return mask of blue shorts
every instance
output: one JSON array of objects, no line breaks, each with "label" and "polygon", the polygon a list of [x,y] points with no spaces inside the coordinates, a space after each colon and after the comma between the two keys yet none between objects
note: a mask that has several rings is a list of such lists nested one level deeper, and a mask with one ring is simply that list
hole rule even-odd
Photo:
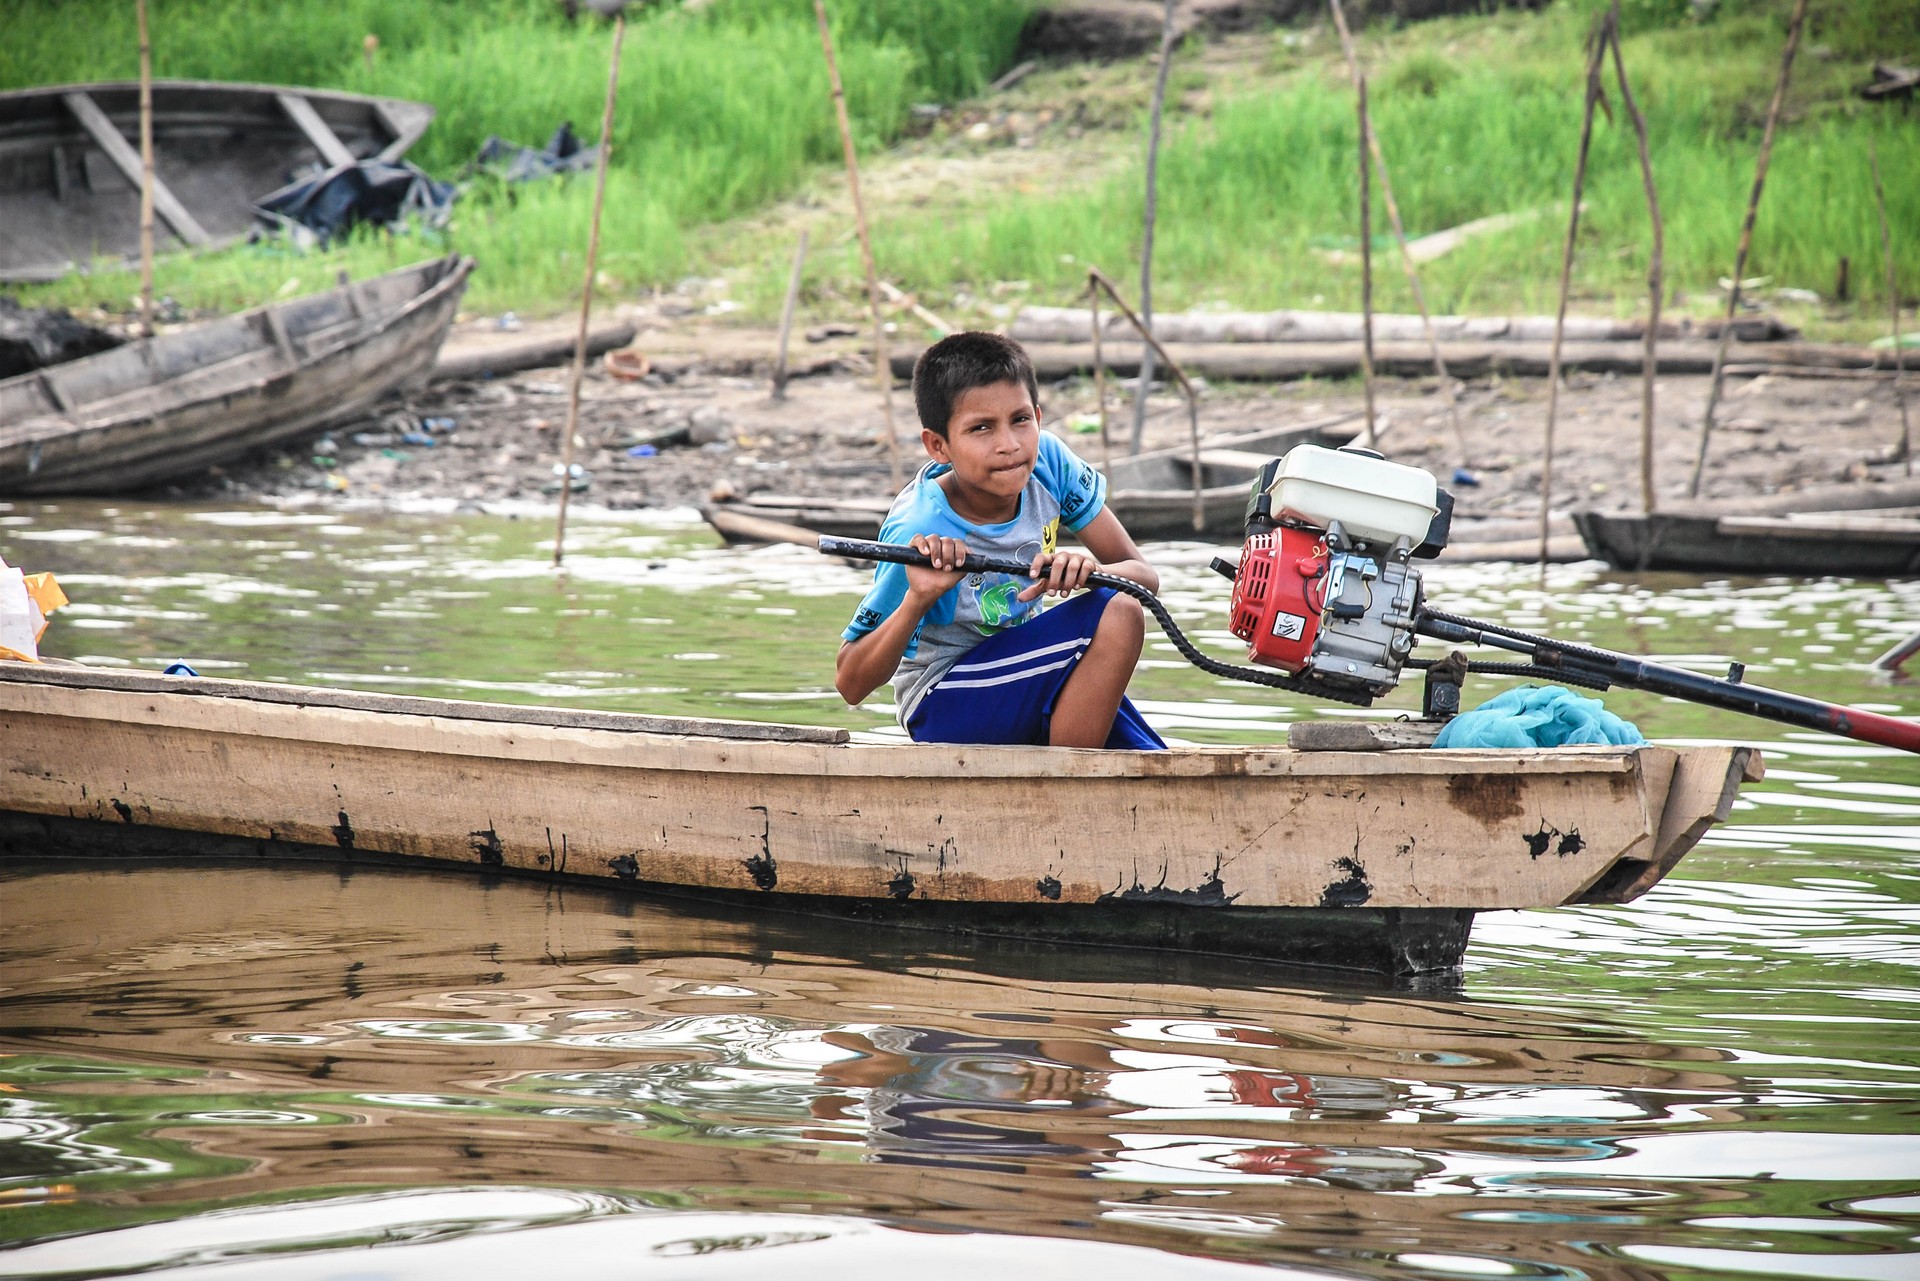
[{"label": "blue shorts", "polygon": [[[1030,620],[989,637],[967,653],[923,696],[906,727],[914,741],[932,743],[1047,745],[1054,702],[1090,643],[1113,590],[1099,587],[1076,595]],[[1166,745],[1123,695],[1105,747],[1111,749],[1164,750]]]}]

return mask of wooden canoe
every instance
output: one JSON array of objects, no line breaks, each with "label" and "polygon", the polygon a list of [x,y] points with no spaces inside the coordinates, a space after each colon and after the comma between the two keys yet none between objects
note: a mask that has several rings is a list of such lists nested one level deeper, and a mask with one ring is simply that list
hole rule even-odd
[{"label": "wooden canoe", "polygon": [[[1261,463],[1301,443],[1339,445],[1354,439],[1353,414],[1347,413],[1300,425],[1224,436],[1203,443],[1201,456],[1205,529],[1197,534],[1193,526],[1192,456],[1185,446],[1112,458],[1109,473],[1109,505],[1135,539],[1201,538],[1238,542],[1243,533],[1249,486]],[[864,539],[875,538],[892,501],[886,497],[826,498],[756,495],[748,499],[713,505],[702,513],[728,543],[800,541],[800,533]]]},{"label": "wooden canoe", "polygon": [[1154,753],[855,742],[833,729],[484,704],[41,664],[0,663],[0,858],[37,857],[64,847],[196,857],[312,853],[428,859],[480,872],[587,878],[712,900],[986,934],[1139,945],[1407,974],[1457,967],[1476,911],[1629,901],[1656,883],[1730,806],[1741,780],[1759,777],[1759,753],[1745,747],[1451,751],[1341,751],[1209,746]]},{"label": "wooden canoe", "polygon": [[1590,553],[1617,568],[1719,572],[1762,576],[1788,574],[1864,577],[1900,576],[1920,573],[1920,510],[1875,512],[1828,512],[1763,515],[1573,513],[1573,519]]},{"label": "wooden canoe", "polygon": [[159,484],[361,413],[394,388],[427,377],[474,265],[469,258],[449,257],[131,343],[115,350],[0,382],[0,495],[105,494]]},{"label": "wooden canoe", "polygon": [[[214,82],[161,80],[153,83],[156,241],[158,247],[214,248],[245,236],[254,224],[253,203],[284,185],[295,171],[311,165],[329,168],[367,158],[398,160],[429,126],[435,109],[423,103],[293,87]],[[0,281],[48,281],[103,258],[137,257],[139,249],[139,118],[137,81],[54,86],[0,93],[0,227]]]}]

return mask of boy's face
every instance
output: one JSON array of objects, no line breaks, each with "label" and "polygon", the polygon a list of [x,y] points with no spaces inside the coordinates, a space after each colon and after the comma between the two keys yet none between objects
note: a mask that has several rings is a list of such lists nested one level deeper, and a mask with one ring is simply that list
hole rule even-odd
[{"label": "boy's face", "polygon": [[968,490],[1002,499],[1019,498],[1037,461],[1040,413],[1024,385],[1014,380],[972,387],[956,398],[948,423],[947,437],[923,429],[923,442],[931,458],[952,465],[954,479]]}]

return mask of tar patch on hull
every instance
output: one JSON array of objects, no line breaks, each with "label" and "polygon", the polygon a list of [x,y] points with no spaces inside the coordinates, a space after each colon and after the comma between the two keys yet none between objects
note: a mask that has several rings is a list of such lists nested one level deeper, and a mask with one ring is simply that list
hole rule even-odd
[{"label": "tar patch on hull", "polygon": [[505,863],[503,845],[495,829],[489,828],[470,832],[469,846],[482,864],[491,867],[503,867]]},{"label": "tar patch on hull", "polygon": [[1586,841],[1580,834],[1577,827],[1564,832],[1542,820],[1539,830],[1523,837],[1530,859],[1538,860],[1550,851],[1559,857],[1566,857],[1578,854],[1586,848]]},{"label": "tar patch on hull", "polygon": [[778,884],[777,862],[768,851],[741,861],[741,865],[747,872],[756,888],[763,891],[772,891]]},{"label": "tar patch on hull", "polygon": [[1221,875],[1223,862],[1217,858],[1214,867],[1198,885],[1185,889],[1173,889],[1166,886],[1167,868],[1163,866],[1159,882],[1153,887],[1144,886],[1136,874],[1133,885],[1123,889],[1118,888],[1100,896],[1099,902],[1167,903],[1209,907],[1224,907],[1235,901],[1240,895],[1226,893]]},{"label": "tar patch on hull", "polygon": [[1344,856],[1334,861],[1335,870],[1346,873],[1343,877],[1328,884],[1323,891],[1320,903],[1322,907],[1357,907],[1366,904],[1370,898],[1372,889],[1364,867],[1356,858]]}]

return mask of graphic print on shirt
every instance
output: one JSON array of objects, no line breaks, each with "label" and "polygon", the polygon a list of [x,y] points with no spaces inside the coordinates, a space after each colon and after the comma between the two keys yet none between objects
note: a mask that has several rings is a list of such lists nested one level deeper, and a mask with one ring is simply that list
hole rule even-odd
[{"label": "graphic print on shirt", "polygon": [[[1044,598],[1027,601],[1018,600],[1019,593],[1030,585],[1030,581],[1007,575],[976,575],[966,579],[965,586],[973,597],[973,608],[970,612],[964,599],[956,612],[956,617],[964,621],[974,621],[981,635],[990,635],[1027,621],[1046,608]],[[1057,546],[1059,518],[1055,517],[1044,526],[1039,542],[1030,541],[1015,549],[1013,559],[1030,562],[1037,555],[1052,555]]]}]

